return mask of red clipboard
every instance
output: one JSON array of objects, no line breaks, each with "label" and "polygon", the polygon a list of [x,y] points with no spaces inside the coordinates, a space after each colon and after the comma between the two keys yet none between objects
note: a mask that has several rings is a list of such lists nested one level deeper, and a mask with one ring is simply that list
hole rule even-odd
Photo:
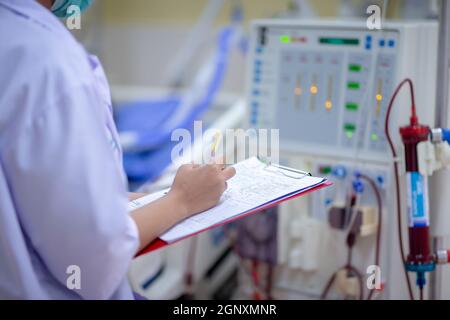
[{"label": "red clipboard", "polygon": [[173,244],[209,230],[224,225],[242,218],[246,217],[277,205],[281,203],[313,192],[318,190],[332,185],[332,182],[326,181],[316,186],[307,190],[279,200],[256,208],[255,209],[222,222],[211,226],[195,233],[194,233],[170,243],[168,243],[158,238],[151,243],[145,248],[138,252],[135,257],[137,257],[148,253],[162,248]]}]

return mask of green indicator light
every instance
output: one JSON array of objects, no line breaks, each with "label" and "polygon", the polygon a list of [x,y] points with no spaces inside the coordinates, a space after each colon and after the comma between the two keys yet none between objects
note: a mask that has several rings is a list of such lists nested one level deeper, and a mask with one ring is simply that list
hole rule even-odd
[{"label": "green indicator light", "polygon": [[319,38],[319,43],[323,44],[338,45],[359,45],[359,39],[349,38],[325,38],[321,37],[323,38]]},{"label": "green indicator light", "polygon": [[372,133],[371,136],[371,140],[373,141],[377,141],[378,139],[378,137],[376,133]]},{"label": "green indicator light", "polygon": [[350,131],[354,132],[356,130],[356,126],[354,124],[348,123],[344,125],[344,130],[349,131]]},{"label": "green indicator light", "polygon": [[351,139],[353,136],[356,129],[356,126],[353,124],[349,124],[349,123],[344,125],[344,130],[346,135],[348,139]]},{"label": "green indicator light", "polygon": [[357,111],[359,109],[359,105],[356,103],[346,103],[345,107],[346,107],[347,110],[352,111]]},{"label": "green indicator light", "polygon": [[326,174],[324,175],[330,174],[332,170],[331,167],[327,166],[323,167],[321,167],[319,168],[319,172],[322,174]]},{"label": "green indicator light", "polygon": [[291,41],[291,40],[290,36],[286,35],[283,35],[279,37],[280,41],[280,42],[285,43],[290,43]]},{"label": "green indicator light", "polygon": [[347,85],[348,89],[355,90],[359,89],[360,87],[360,83],[358,82],[348,82]]},{"label": "green indicator light", "polygon": [[362,69],[361,65],[354,64],[350,64],[349,67],[349,71],[352,72],[360,72]]}]

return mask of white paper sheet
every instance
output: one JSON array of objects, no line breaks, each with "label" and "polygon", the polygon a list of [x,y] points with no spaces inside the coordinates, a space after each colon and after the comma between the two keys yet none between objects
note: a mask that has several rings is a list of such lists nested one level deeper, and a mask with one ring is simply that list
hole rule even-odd
[{"label": "white paper sheet", "polygon": [[[236,171],[236,175],[228,181],[228,188],[222,196],[218,205],[204,212],[195,215],[181,222],[170,229],[159,237],[163,240],[170,243],[218,224],[261,206],[266,204],[294,194],[305,191],[324,182],[323,178],[304,176],[302,174],[284,170],[273,166],[268,166],[260,161],[256,158],[251,158],[235,165]],[[155,193],[131,202],[130,203],[130,211],[149,203],[164,195],[167,190]]]}]

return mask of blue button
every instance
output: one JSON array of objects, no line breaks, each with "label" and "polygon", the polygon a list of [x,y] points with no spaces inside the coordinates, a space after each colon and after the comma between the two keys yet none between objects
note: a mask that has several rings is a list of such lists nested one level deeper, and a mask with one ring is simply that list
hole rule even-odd
[{"label": "blue button", "polygon": [[258,102],[252,102],[252,107],[257,108],[259,106]]},{"label": "blue button", "polygon": [[333,167],[332,174],[335,176],[339,178],[345,178],[347,174],[347,170],[346,169],[344,166],[339,165],[334,168]]},{"label": "blue button", "polygon": [[257,67],[256,67],[254,71],[255,75],[259,75],[261,73],[261,69]]},{"label": "blue button", "polygon": [[380,47],[384,47],[385,45],[385,40],[384,39],[380,39],[379,41],[379,45]]},{"label": "blue button", "polygon": [[259,90],[255,90],[257,89],[253,90],[253,95],[255,95],[256,96],[260,94]]},{"label": "blue button", "polygon": [[378,178],[376,178],[379,185],[383,185],[384,183],[384,177],[380,175],[378,176],[376,177]]},{"label": "blue button", "polygon": [[369,42],[373,41],[372,40],[372,36],[371,35],[367,35],[366,37],[366,41]]},{"label": "blue button", "polygon": [[371,48],[371,44],[370,43],[366,43],[365,48],[368,50],[372,49]]},{"label": "blue button", "polygon": [[263,63],[262,62],[261,60],[255,60],[255,65],[259,66]]},{"label": "blue button", "polygon": [[263,52],[263,48],[262,47],[258,47],[256,50],[256,54],[257,53],[261,54]]},{"label": "blue button", "polygon": [[364,185],[360,179],[355,179],[357,180],[354,180],[352,184],[353,184],[353,188],[356,193],[362,193],[364,190]]},{"label": "blue button", "polygon": [[394,47],[395,45],[395,41],[392,39],[388,41],[388,46],[390,47]]},{"label": "blue button", "polygon": [[260,83],[261,79],[260,77],[255,77],[254,80],[255,83]]}]

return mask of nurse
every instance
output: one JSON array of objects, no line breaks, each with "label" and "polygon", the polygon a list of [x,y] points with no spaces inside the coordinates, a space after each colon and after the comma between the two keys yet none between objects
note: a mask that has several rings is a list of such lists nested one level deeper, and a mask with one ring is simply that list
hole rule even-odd
[{"label": "nurse", "polygon": [[[226,187],[226,181],[236,173],[232,168],[223,169],[220,165],[187,165],[180,167],[168,196],[131,213],[127,214],[127,202],[140,195],[127,194],[121,163],[121,151],[112,117],[109,87],[97,58],[88,55],[56,16],[63,18],[69,5],[76,4],[85,9],[91,1],[77,0],[0,0],[0,299],[132,299],[133,295],[126,279],[127,268],[136,253],[174,224],[187,217],[215,205]],[[75,267],[79,270],[81,288],[67,287],[68,271]]]}]

